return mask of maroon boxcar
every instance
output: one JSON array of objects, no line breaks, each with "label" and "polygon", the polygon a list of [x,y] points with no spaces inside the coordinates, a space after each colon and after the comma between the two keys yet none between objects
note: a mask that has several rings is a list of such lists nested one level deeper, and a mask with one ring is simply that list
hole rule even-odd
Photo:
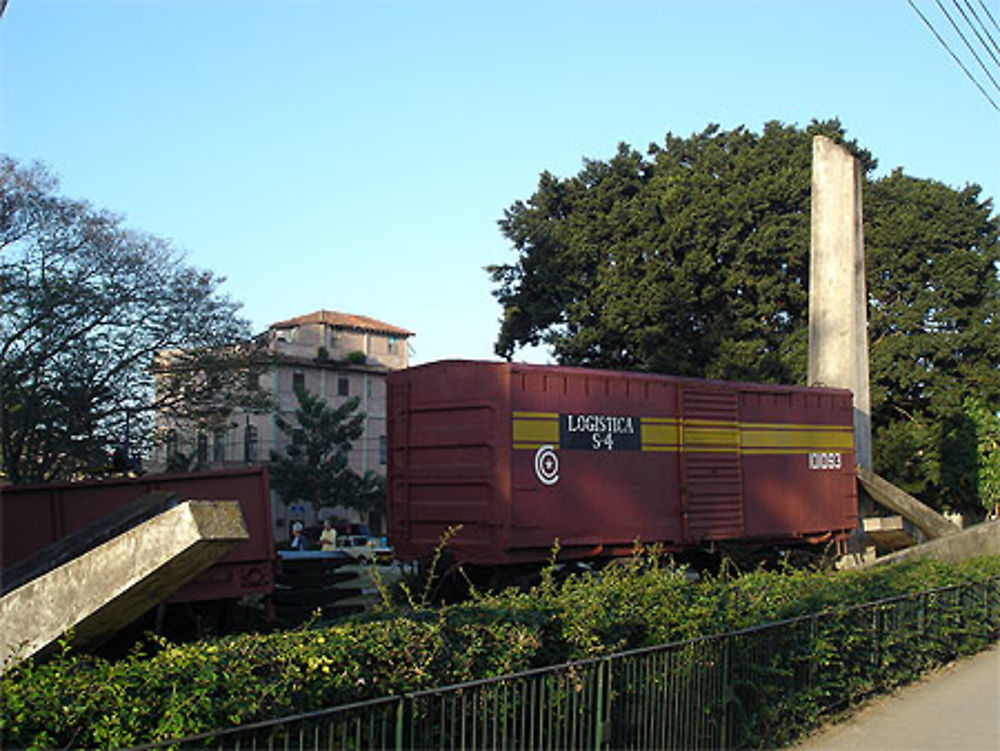
[{"label": "maroon boxcar", "polygon": [[271,508],[268,475],[264,466],[179,475],[158,475],[72,483],[7,486],[0,493],[0,552],[4,569],[72,533],[104,518],[124,505],[149,492],[159,490],[175,493],[179,500],[239,500],[250,538],[232,550],[210,568],[172,595],[171,602],[233,599],[252,594],[270,594],[274,588],[274,564],[276,560],[271,522]]},{"label": "maroon boxcar", "polygon": [[398,557],[404,560],[430,556],[448,527],[463,525],[448,547],[460,562],[489,565],[541,562],[548,558],[556,538],[566,559],[627,554],[637,541],[663,544],[668,550],[683,551],[736,542],[770,545],[842,542],[857,523],[852,396],[847,390],[722,382],[656,375],[503,363],[443,361],[389,373],[389,535]]}]

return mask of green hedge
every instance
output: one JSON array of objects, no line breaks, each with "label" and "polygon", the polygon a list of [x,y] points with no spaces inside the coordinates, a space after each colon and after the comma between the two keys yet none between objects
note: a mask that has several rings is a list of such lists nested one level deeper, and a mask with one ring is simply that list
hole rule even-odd
[{"label": "green hedge", "polygon": [[[683,573],[660,567],[653,556],[640,555],[623,565],[606,567],[600,574],[555,581],[550,571],[531,592],[507,591],[439,609],[389,607],[373,615],[342,623],[268,635],[240,635],[180,646],[155,641],[116,663],[74,653],[67,645],[56,659],[18,664],[0,679],[0,746],[11,747],[119,747],[213,730],[359,700],[483,678],[603,654],[753,626],[793,616],[939,587],[1000,576],[1000,559],[994,556],[957,564],[926,561],[856,572],[757,571],[741,575],[718,575],[691,584]],[[829,659],[835,659],[841,645],[830,644]]]}]

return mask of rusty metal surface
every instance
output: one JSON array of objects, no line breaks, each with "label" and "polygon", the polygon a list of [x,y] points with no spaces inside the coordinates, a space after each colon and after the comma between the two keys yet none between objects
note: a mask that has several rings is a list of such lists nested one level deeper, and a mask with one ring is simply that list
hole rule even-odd
[{"label": "rusty metal surface", "polygon": [[0,559],[4,568],[82,528],[101,520],[140,496],[153,491],[166,491],[176,494],[179,500],[238,500],[249,532],[249,539],[239,544],[209,569],[193,580],[170,599],[174,602],[236,598],[248,594],[269,593],[273,588],[273,562],[275,558],[268,474],[264,466],[175,475],[155,475],[76,483],[6,486],[0,493]]},{"label": "rusty metal surface", "polygon": [[429,555],[450,526],[463,525],[449,547],[462,560],[485,565],[545,560],[556,538],[567,557],[626,553],[636,543],[662,543],[674,549],[726,540],[820,540],[841,535],[857,523],[851,395],[845,390],[730,383],[643,374],[499,363],[448,361],[415,367],[389,374],[389,536],[402,559]]}]

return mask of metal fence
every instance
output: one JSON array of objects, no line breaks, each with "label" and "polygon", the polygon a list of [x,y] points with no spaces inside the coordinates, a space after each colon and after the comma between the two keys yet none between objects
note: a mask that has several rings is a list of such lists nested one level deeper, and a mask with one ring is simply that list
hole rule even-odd
[{"label": "metal fence", "polygon": [[291,749],[612,749],[710,749],[781,745],[823,713],[913,679],[931,667],[980,649],[1000,635],[1000,580],[942,588],[819,613],[734,632],[632,651],[501,677],[370,701],[156,744],[145,748]]}]

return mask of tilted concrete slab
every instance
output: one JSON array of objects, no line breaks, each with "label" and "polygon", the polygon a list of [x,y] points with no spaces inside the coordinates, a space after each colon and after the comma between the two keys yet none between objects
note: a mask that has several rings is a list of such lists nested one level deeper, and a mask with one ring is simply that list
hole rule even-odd
[{"label": "tilted concrete slab", "polygon": [[1000,519],[972,526],[960,532],[905,549],[876,559],[863,565],[868,566],[929,558],[949,562],[955,562],[986,555],[1000,555]]},{"label": "tilted concrete slab", "polygon": [[0,672],[16,661],[42,652],[70,629],[74,632],[74,644],[83,645],[97,643],[133,621],[211,565],[237,544],[249,538],[238,501],[188,501],[168,510],[22,586],[0,598]]},{"label": "tilted concrete slab", "polygon": [[5,595],[32,580],[79,556],[98,545],[111,539],[144,522],[178,503],[177,494],[163,491],[155,491],[144,495],[118,509],[95,522],[60,539],[24,559],[2,569],[2,581],[0,585],[0,595]]},{"label": "tilted concrete slab", "polygon": [[860,466],[857,469],[857,477],[864,488],[877,502],[908,520],[925,534],[928,539],[935,539],[959,533],[959,527],[937,512],[870,470]]}]

